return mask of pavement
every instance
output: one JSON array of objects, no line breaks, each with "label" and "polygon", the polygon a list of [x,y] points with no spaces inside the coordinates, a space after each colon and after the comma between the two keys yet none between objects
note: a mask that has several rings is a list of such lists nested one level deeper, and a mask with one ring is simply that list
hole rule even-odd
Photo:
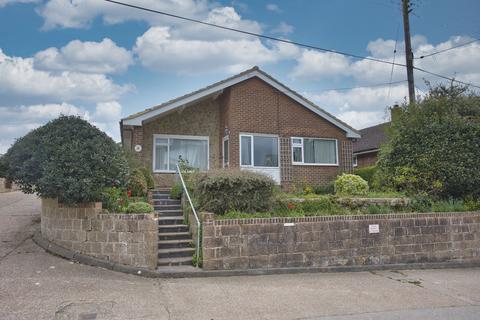
[{"label": "pavement", "polygon": [[151,279],[78,264],[49,254],[32,242],[31,238],[39,226],[40,201],[37,197],[19,192],[0,193],[0,319],[83,319],[236,319],[330,319],[334,320],[369,319],[441,319],[480,319],[480,272],[479,268],[339,273],[298,274],[178,279]]}]

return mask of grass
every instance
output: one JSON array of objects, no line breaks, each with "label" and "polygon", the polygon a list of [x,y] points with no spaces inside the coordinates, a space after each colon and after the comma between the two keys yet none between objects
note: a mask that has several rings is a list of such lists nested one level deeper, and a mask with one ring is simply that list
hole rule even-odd
[{"label": "grass", "polygon": [[469,211],[470,208],[461,200],[446,200],[442,201],[438,201],[433,203],[432,206],[432,211],[435,212],[456,212]]}]

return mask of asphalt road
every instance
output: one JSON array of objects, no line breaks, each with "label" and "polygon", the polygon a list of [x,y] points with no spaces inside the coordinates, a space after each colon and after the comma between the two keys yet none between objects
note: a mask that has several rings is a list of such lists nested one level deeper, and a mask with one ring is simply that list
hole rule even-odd
[{"label": "asphalt road", "polygon": [[49,254],[35,245],[31,239],[34,229],[38,228],[40,203],[36,197],[18,192],[0,193],[0,319],[201,319],[332,319],[336,320],[367,319],[441,319],[480,319],[480,269],[460,269],[309,274],[187,279],[149,279],[72,263]]}]

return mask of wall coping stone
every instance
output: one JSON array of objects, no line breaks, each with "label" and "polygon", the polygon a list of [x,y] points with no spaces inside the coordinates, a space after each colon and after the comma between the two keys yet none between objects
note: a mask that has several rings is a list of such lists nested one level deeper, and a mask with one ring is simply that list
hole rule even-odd
[{"label": "wall coping stone", "polygon": [[440,212],[418,213],[405,213],[369,215],[342,215],[322,216],[300,217],[289,217],[255,218],[233,219],[225,219],[215,220],[205,219],[204,225],[213,225],[217,226],[232,225],[257,224],[288,223],[297,223],[318,222],[333,221],[370,220],[384,220],[397,219],[420,218],[430,218],[434,217],[441,218],[460,216],[473,216],[480,215],[480,211],[467,211],[463,212]]}]

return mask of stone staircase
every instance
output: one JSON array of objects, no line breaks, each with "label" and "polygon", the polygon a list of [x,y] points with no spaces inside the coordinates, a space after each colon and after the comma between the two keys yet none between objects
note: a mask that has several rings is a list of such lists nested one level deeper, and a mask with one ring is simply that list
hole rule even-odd
[{"label": "stone staircase", "polygon": [[195,249],[192,244],[192,240],[188,226],[184,224],[184,219],[180,200],[170,199],[170,189],[159,189],[152,192],[152,199],[156,215],[158,219],[159,236],[158,243],[158,267],[165,267],[187,265],[191,265]]}]

